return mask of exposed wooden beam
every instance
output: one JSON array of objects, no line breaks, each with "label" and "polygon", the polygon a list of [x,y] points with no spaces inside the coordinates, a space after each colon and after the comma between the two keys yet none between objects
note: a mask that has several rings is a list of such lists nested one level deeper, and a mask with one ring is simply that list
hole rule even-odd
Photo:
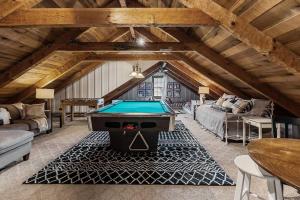
[{"label": "exposed wooden beam", "polygon": [[182,52],[191,51],[191,50],[185,43],[169,42],[165,42],[147,43],[146,42],[144,46],[141,46],[135,42],[80,42],[76,43],[72,43],[65,45],[66,44],[60,45],[60,47],[56,50],[58,51],[91,52],[124,52],[122,51],[129,52]]},{"label": "exposed wooden beam", "polygon": [[182,75],[177,74],[174,72],[170,70],[171,71],[166,72],[166,74],[176,81],[180,83],[186,87],[190,90],[194,92],[195,93],[199,92],[198,91],[198,87],[200,86],[199,82],[198,84],[193,84],[190,82],[189,82],[182,78]]},{"label": "exposed wooden beam", "polygon": [[86,58],[84,61],[92,62],[97,61],[125,61],[144,60],[155,60],[159,61],[172,60],[176,60],[178,59],[169,54],[161,54],[155,53],[157,54],[104,54],[92,55]]},{"label": "exposed wooden beam", "polygon": [[40,26],[45,27],[75,27],[120,26],[182,26],[215,25],[214,21],[207,15],[197,9],[181,8],[81,8],[33,8],[35,9],[19,10],[8,16],[0,21],[0,27],[36,27]]},{"label": "exposed wooden beam", "polygon": [[241,67],[236,64],[225,58],[203,43],[199,41],[191,36],[186,35],[183,31],[176,29],[168,28],[163,30],[179,41],[184,42],[188,42],[185,44],[189,44],[190,48],[217,65],[222,68],[222,69],[247,85],[255,91],[261,94],[266,97],[271,99],[286,109],[295,114],[300,116],[300,105],[292,100],[287,98],[281,93],[274,88],[270,87],[269,85],[263,84],[256,79],[258,78],[247,72]]},{"label": "exposed wooden beam", "polygon": [[[51,54],[52,53],[57,50],[62,46],[70,42],[75,39],[87,30],[88,29],[84,29],[82,30],[70,30],[66,32],[58,38],[51,44],[42,47],[33,53],[29,56],[17,63],[13,65],[8,69],[4,72],[0,74],[0,88],[3,87],[8,84],[39,64],[40,63],[48,58]],[[116,41],[123,36],[128,33],[128,29],[121,29],[115,33],[108,41]]]},{"label": "exposed wooden beam", "polygon": [[240,15],[241,16],[248,22],[250,22],[272,8],[284,0],[264,0],[262,1],[256,1],[253,5]]},{"label": "exposed wooden beam", "polygon": [[73,8],[76,4],[77,2],[78,4],[79,5],[81,6],[79,7],[83,7],[80,3],[80,2],[76,0],[52,0],[58,7],[65,8]]},{"label": "exposed wooden beam", "polygon": [[55,89],[55,93],[59,92],[60,91],[69,85],[78,80],[82,77],[93,71],[98,68],[102,66],[103,63],[99,62],[94,62],[96,63],[86,63],[86,66],[85,66],[79,71],[75,73],[69,77],[68,78],[68,79],[63,81],[63,83],[59,84]]},{"label": "exposed wooden beam", "polygon": [[20,9],[26,9],[34,7],[36,5],[42,1],[43,0],[2,0],[0,3],[0,20],[5,17],[17,10]]},{"label": "exposed wooden beam", "polygon": [[61,77],[68,72],[69,72],[69,70],[76,66],[80,62],[88,56],[86,55],[79,55],[81,56],[76,56],[73,58],[54,73],[52,73],[47,76],[36,83],[30,87],[21,92],[11,99],[12,103],[16,102],[20,102],[29,97],[35,94],[37,88],[43,88],[47,86],[55,80]]},{"label": "exposed wooden beam", "polygon": [[[119,2],[121,6],[121,7],[126,8],[127,7],[126,0],[119,0]],[[133,39],[137,38],[136,37],[134,30],[134,28],[132,27],[128,28],[130,29],[130,32]]]},{"label": "exposed wooden beam", "polygon": [[[217,74],[213,73],[200,65],[196,62],[188,57],[181,54],[176,54],[176,56],[177,58],[182,60],[185,63],[191,67],[195,69],[199,72],[205,77],[209,80],[213,81],[214,83],[220,87],[224,88],[231,93],[236,95],[242,98],[246,98],[248,95],[241,91],[241,90],[225,80]],[[170,61],[171,64],[174,61]],[[173,55],[175,56],[174,53]]]},{"label": "exposed wooden beam", "polygon": [[275,38],[286,33],[295,29],[299,27],[300,21],[300,7],[296,9],[292,10],[294,11],[290,11],[291,13],[291,14],[283,19],[279,22],[263,30],[264,33],[274,38]]},{"label": "exposed wooden beam", "polygon": [[247,0],[236,0],[232,6],[231,6],[229,10],[233,12],[245,3]]},{"label": "exposed wooden beam", "polygon": [[[173,53],[171,54],[179,60],[181,60],[188,65],[196,70],[201,74],[207,79],[212,81],[219,86],[222,86],[220,87],[224,88],[232,93],[237,95],[241,97],[247,97],[247,95],[242,92],[237,88],[232,85],[223,79],[218,75],[211,72],[207,69],[191,59],[185,55],[180,53]],[[142,28],[139,28],[135,30],[140,33],[140,34],[144,36],[148,39],[152,41],[161,41],[161,39],[156,37],[148,31]],[[171,61],[173,62],[168,62],[173,65],[176,64],[176,61]],[[193,44],[188,44],[191,45]]]},{"label": "exposed wooden beam", "polygon": [[[54,73],[52,73],[47,76],[36,83],[32,86],[26,89],[9,100],[13,103],[22,101],[31,96],[34,94],[37,88],[42,88],[46,87],[51,83],[63,76],[79,64],[91,54],[84,53],[86,54],[75,55],[72,59],[62,66],[56,69],[57,71]],[[115,34],[110,38],[107,40],[112,42],[117,40],[126,33],[128,33],[128,30],[122,29]],[[97,61],[99,62],[95,62],[87,64],[86,69],[81,71],[80,73],[83,74],[88,71],[92,69],[95,69],[95,67],[99,66],[101,62]],[[72,80],[75,78],[71,79]]]},{"label": "exposed wooden beam", "polygon": [[117,98],[128,91],[136,86],[145,80],[156,72],[157,72],[162,63],[158,62],[143,72],[143,75],[146,77],[142,79],[139,79],[133,78],[123,84],[119,87],[110,92],[102,97],[104,100],[106,104],[111,102],[112,100]]},{"label": "exposed wooden beam", "polygon": [[177,70],[186,75],[186,76],[191,78],[195,80],[201,84],[201,85],[209,87],[213,92],[219,96],[221,96],[226,92],[228,93],[226,89],[224,90],[211,83],[210,79],[209,81],[201,74],[198,71],[194,70],[190,70],[192,69],[185,66],[187,65],[184,65],[178,62],[169,61],[167,62]]},{"label": "exposed wooden beam", "polygon": [[84,32],[86,30],[72,30],[64,33],[51,44],[46,45],[37,50],[30,55],[24,59],[8,68],[7,70],[0,74],[0,88],[3,87],[19,77],[43,61],[48,57],[61,46],[61,44],[67,43],[74,39]]},{"label": "exposed wooden beam", "polygon": [[213,1],[214,0],[203,0],[199,1],[187,0],[180,0],[181,3],[190,8],[196,8],[210,16],[231,33],[237,38],[248,45],[253,48],[258,52],[264,55],[271,61],[280,66],[284,67],[288,70],[293,73],[300,73],[300,60],[298,56],[283,45],[278,42],[274,41],[273,38],[267,35],[250,24],[243,17],[239,17],[234,14]]},{"label": "exposed wooden beam", "polygon": [[[168,64],[167,66],[168,72],[166,73],[176,80],[186,86],[193,91],[198,94],[198,90],[199,86],[204,86],[196,80],[194,79],[190,76],[185,74],[172,65]],[[214,97],[212,98],[217,98],[221,95],[216,94],[213,90],[211,90],[209,96]]]},{"label": "exposed wooden beam", "polygon": [[8,0],[4,0],[0,2],[0,20],[10,14],[23,6],[23,5],[22,1]]}]

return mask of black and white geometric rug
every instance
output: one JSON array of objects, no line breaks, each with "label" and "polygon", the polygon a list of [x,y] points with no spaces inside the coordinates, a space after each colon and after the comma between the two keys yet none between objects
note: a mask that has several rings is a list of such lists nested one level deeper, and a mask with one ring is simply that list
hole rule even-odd
[{"label": "black and white geometric rug", "polygon": [[222,186],[227,185],[231,186],[235,184],[232,180],[192,135],[190,131],[186,128],[181,121],[177,121],[175,131],[169,132],[161,132],[159,136],[159,143],[157,152],[153,152],[147,153],[143,152],[125,153],[117,152],[109,147],[109,136],[108,132],[93,132],[76,145],[54,160],[33,176],[23,183],[28,184],[157,184],[180,185],[215,185]]}]

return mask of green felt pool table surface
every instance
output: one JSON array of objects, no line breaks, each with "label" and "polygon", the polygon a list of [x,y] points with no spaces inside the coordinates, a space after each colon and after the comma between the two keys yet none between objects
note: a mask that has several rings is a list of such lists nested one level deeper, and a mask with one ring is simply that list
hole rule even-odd
[{"label": "green felt pool table surface", "polygon": [[162,102],[158,101],[120,101],[99,109],[98,108],[97,112],[102,113],[165,113],[170,112],[169,110]]}]

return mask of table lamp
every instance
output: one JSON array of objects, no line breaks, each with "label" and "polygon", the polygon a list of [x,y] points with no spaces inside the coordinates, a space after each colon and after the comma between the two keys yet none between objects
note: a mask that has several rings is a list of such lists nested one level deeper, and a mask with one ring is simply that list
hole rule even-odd
[{"label": "table lamp", "polygon": [[47,100],[46,110],[47,108],[47,110],[51,110],[51,99],[54,99],[54,89],[36,89],[36,99],[43,99]]},{"label": "table lamp", "polygon": [[200,95],[200,104],[204,104],[205,102],[205,97],[206,99],[205,95],[208,94],[209,94],[209,87],[200,86],[198,92]]}]

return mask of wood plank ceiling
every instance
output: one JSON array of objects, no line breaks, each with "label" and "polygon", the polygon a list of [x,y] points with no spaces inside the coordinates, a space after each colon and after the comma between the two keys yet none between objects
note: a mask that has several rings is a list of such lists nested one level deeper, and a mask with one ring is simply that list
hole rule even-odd
[{"label": "wood plank ceiling", "polygon": [[[183,0],[45,0],[1,0],[0,8],[0,102],[12,102],[26,99],[34,93],[35,88],[44,87],[51,87],[60,89],[100,66],[104,62],[111,60],[163,60],[168,62],[172,68],[171,76],[179,78],[185,74],[192,79],[186,85],[194,89],[200,85],[209,86],[216,97],[224,92],[233,93],[246,98],[269,98],[282,107],[300,117],[300,0],[277,0],[255,1],[235,0],[230,1],[222,0],[205,0],[201,1]],[[135,44],[134,40],[142,36],[148,42],[143,49]],[[50,17],[57,13],[64,18]],[[140,8],[133,11],[133,7]]]}]

